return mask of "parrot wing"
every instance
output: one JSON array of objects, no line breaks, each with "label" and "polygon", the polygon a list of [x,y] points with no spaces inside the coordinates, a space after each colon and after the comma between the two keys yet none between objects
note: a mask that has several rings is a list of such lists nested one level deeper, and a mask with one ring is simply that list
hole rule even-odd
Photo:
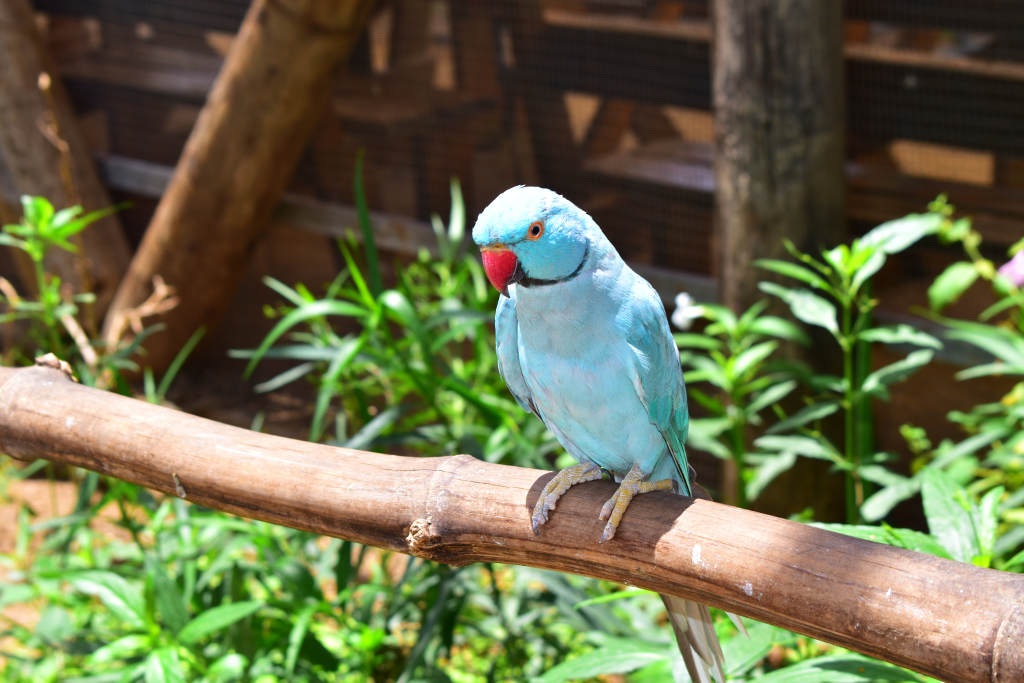
[{"label": "parrot wing", "polygon": [[518,320],[514,304],[510,298],[500,295],[495,315],[496,345],[499,372],[513,396],[523,409],[536,414],[531,394],[521,369],[518,344]]},{"label": "parrot wing", "polygon": [[641,402],[647,410],[649,421],[660,431],[671,454],[685,494],[692,495],[690,470],[685,451],[689,420],[684,381],[678,351],[668,325],[666,314],[660,299],[651,285],[637,276],[637,285],[625,303],[624,314],[620,319],[625,325],[627,341],[632,351],[633,385]]}]

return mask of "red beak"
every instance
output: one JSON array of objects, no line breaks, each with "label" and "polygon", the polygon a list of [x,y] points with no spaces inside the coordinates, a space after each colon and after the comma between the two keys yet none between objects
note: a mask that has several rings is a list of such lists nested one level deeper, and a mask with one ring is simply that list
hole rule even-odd
[{"label": "red beak", "polygon": [[508,285],[516,281],[522,277],[522,272],[515,254],[507,248],[501,247],[487,247],[482,250],[482,259],[485,272],[492,285],[507,297],[508,293]]}]

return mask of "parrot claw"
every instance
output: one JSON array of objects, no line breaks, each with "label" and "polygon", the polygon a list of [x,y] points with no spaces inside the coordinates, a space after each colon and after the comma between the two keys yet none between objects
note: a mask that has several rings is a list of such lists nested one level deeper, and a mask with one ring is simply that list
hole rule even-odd
[{"label": "parrot claw", "polygon": [[599,519],[608,521],[598,543],[603,543],[613,538],[620,522],[629,504],[636,495],[659,490],[674,490],[672,479],[666,479],[654,482],[644,480],[645,475],[635,463],[622,481],[616,492],[604,505],[599,514]]},{"label": "parrot claw", "polygon": [[541,493],[533,510],[531,518],[533,533],[538,536],[540,526],[547,522],[549,517],[549,512],[554,510],[559,499],[570,487],[576,484],[594,480],[602,477],[601,468],[591,463],[582,463],[561,470],[550,480]]},{"label": "parrot claw", "polygon": [[539,535],[540,531],[540,526],[547,522],[549,517],[548,512],[554,508],[554,502],[549,495],[544,501],[544,505],[536,507],[533,513],[531,522],[534,535]]}]

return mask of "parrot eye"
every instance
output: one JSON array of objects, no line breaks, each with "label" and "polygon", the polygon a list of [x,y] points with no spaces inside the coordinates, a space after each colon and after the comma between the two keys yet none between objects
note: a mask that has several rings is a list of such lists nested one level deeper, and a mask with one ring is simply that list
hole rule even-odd
[{"label": "parrot eye", "polygon": [[535,221],[529,225],[527,235],[527,239],[532,240],[536,240],[540,238],[544,231],[544,225],[543,221]]}]

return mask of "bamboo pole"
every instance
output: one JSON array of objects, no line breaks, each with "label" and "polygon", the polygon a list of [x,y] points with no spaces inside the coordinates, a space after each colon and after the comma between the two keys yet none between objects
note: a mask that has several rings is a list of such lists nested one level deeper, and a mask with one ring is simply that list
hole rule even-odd
[{"label": "bamboo pole", "polygon": [[201,325],[215,325],[233,295],[253,245],[267,227],[272,210],[288,182],[313,129],[328,103],[333,70],[355,45],[372,5],[372,0],[253,0],[145,235],[116,294],[106,324],[113,327],[118,313],[136,306],[150,295],[153,277],[159,275],[174,288],[182,303],[160,317],[168,329],[147,338],[148,364],[155,369],[164,368],[187,338]]},{"label": "bamboo pole", "polygon": [[500,561],[592,576],[690,598],[835,643],[950,681],[1024,681],[1024,576],[985,569],[840,535],[798,523],[724,505],[661,493],[642,495],[632,503],[614,540],[598,545],[602,525],[596,513],[615,487],[607,481],[573,487],[537,537],[532,534],[528,514],[551,473],[486,463],[464,455],[427,459],[363,452],[256,433],[76,384],[55,368],[37,367],[20,369],[0,368],[0,450],[18,459],[44,458],[80,466],[234,514],[408,553],[457,566],[477,561]]}]

